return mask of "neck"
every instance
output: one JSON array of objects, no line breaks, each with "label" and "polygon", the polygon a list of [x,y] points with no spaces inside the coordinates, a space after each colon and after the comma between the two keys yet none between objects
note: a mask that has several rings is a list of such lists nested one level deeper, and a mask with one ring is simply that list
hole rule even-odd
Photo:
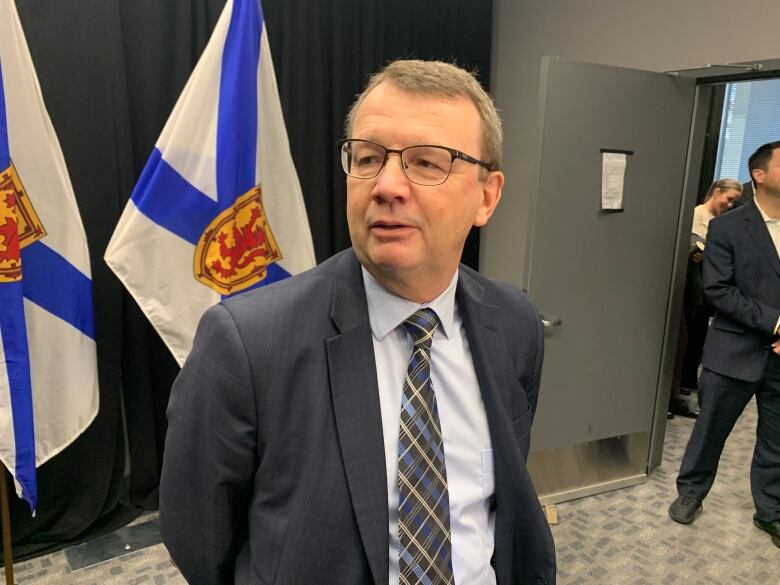
[{"label": "neck", "polygon": [[772,219],[780,219],[780,193],[774,193],[768,192],[762,189],[758,189],[755,194],[755,198],[758,204],[765,213]]},{"label": "neck", "polygon": [[402,279],[397,277],[397,275],[390,275],[377,271],[371,266],[364,266],[381,286],[398,297],[417,303],[422,304],[428,303],[440,295],[449,285],[452,279],[454,272],[445,278],[433,279],[425,279],[421,278],[409,279]]}]

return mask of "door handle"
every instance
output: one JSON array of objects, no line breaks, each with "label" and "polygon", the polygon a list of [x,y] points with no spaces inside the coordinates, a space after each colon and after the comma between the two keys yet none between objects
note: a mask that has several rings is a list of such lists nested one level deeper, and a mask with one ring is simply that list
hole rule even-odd
[{"label": "door handle", "polygon": [[544,328],[550,330],[556,328],[562,324],[562,320],[558,318],[552,317],[553,318],[548,318],[541,314],[541,321]]}]

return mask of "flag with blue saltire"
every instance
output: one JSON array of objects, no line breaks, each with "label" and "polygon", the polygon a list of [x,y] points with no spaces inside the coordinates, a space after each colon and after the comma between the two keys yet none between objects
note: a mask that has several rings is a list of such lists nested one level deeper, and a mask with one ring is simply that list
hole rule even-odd
[{"label": "flag with blue saltire", "polygon": [[313,267],[315,259],[302,193],[290,153],[262,12],[259,0],[228,0],[207,46],[170,115],[115,230],[104,259],[128,289],[181,365],[190,351],[197,323],[206,309],[228,296],[273,282]]},{"label": "flag with blue saltire", "polygon": [[37,503],[36,468],[65,448],[91,423],[98,411],[98,384],[92,298],[92,281],[86,237],[60,146],[49,118],[13,0],[0,0],[0,459],[13,476],[17,493],[30,504],[33,514]]}]

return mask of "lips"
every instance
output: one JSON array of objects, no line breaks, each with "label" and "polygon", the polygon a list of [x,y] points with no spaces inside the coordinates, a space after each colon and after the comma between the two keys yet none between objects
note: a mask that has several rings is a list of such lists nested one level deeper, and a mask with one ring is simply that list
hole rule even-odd
[{"label": "lips", "polygon": [[373,222],[370,226],[371,228],[392,229],[402,228],[407,227],[411,227],[405,224],[397,222],[388,222],[380,221],[378,222]]},{"label": "lips", "polygon": [[372,233],[378,236],[389,237],[406,235],[417,228],[407,223],[394,220],[378,220],[370,223],[369,228]]}]

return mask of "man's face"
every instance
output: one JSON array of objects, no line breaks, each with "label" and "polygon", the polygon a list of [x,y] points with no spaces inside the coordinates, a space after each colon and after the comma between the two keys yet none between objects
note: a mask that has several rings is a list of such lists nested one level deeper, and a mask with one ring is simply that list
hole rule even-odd
[{"label": "man's face", "polygon": [[[394,293],[419,302],[429,300],[445,288],[457,269],[465,240],[472,226],[482,226],[487,222],[500,197],[503,175],[493,171],[484,182],[480,180],[480,166],[456,159],[446,182],[435,186],[423,186],[410,182],[402,170],[400,158],[397,154],[390,154],[384,167],[374,179],[347,178],[347,216],[352,244],[361,263],[377,280]],[[369,140],[390,149],[400,149],[416,145],[436,145],[450,147],[477,158],[481,158],[479,113],[473,103],[465,98],[454,100],[445,97],[413,95],[384,81],[368,94],[356,113],[351,138]]]},{"label": "man's face", "polygon": [[780,198],[780,148],[773,149],[772,157],[769,161],[766,170],[759,169],[753,170],[753,176],[757,185],[757,191],[761,191],[765,194],[773,197]]}]

